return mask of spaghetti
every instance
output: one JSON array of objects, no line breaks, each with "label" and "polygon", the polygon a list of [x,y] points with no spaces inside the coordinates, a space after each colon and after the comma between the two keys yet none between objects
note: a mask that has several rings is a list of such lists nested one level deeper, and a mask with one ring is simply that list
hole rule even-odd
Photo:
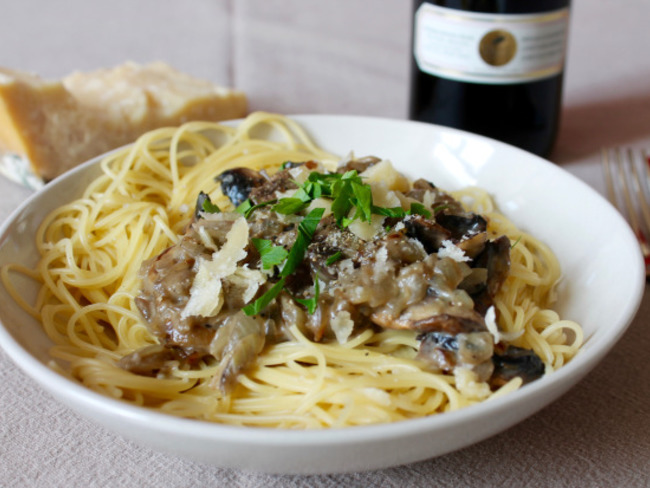
[{"label": "spaghetti", "polygon": [[[2,270],[2,281],[18,303],[40,321],[54,345],[51,351],[55,368],[99,393],[174,415],[229,424],[281,428],[328,428],[396,421],[454,410],[519,389],[522,382],[517,376],[495,390],[471,374],[446,374],[427,368],[417,356],[419,343],[416,331],[369,328],[349,336],[345,342],[314,341],[295,325],[288,328],[293,339],[267,345],[253,365],[239,374],[230,394],[220,395],[210,383],[220,364],[201,359],[193,368],[171,367],[164,376],[140,376],[117,365],[122,358],[157,342],[135,304],[141,285],[138,273],[141,263],[177,243],[193,217],[195,197],[202,191],[224,209],[230,205],[213,176],[238,166],[273,172],[285,161],[318,161],[327,167],[335,167],[339,158],[317,147],[297,123],[279,115],[254,113],[236,127],[196,121],[179,127],[155,130],[139,138],[134,144],[108,156],[101,162],[102,175],[89,185],[82,197],[53,211],[42,223],[36,237],[41,259],[35,271],[8,266]],[[580,325],[560,318],[551,308],[560,271],[556,257],[543,243],[523,232],[496,210],[487,193],[475,187],[453,194],[471,210],[486,216],[489,236],[506,236],[515,243],[510,251],[510,271],[493,302],[498,329],[490,331],[503,343],[534,351],[542,361],[547,375],[570,360],[583,342]],[[18,296],[11,282],[11,271],[26,274],[43,283],[36,304],[27,304]]]}]

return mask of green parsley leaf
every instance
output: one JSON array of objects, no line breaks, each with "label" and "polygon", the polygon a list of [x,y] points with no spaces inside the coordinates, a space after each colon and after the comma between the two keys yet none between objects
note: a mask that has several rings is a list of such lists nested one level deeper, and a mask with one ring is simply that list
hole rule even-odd
[{"label": "green parsley leaf", "polygon": [[423,205],[421,203],[413,202],[410,207],[409,214],[413,215],[416,214],[423,216],[427,218],[431,218],[432,214],[430,210],[429,210]]},{"label": "green parsley leaf", "polygon": [[252,201],[249,199],[245,199],[240,205],[236,207],[236,211],[241,214],[245,216],[249,213],[253,206]]},{"label": "green parsley leaf", "polygon": [[323,196],[331,197],[333,192],[333,187],[336,182],[341,180],[341,175],[337,173],[329,173],[325,174],[316,172],[311,172],[308,177],[308,182],[312,184],[313,191],[312,189],[311,195],[315,198]]},{"label": "green parsley leaf", "polygon": [[355,204],[359,218],[363,221],[369,222],[371,219],[372,209],[373,203],[371,187],[366,184],[362,184],[356,181],[352,181],[351,186],[355,199]]},{"label": "green parsley leaf", "polygon": [[406,211],[401,207],[394,207],[390,208],[374,206],[373,204],[372,209],[372,213],[388,217],[402,218],[407,215]]},{"label": "green parsley leaf", "polygon": [[[244,313],[249,316],[258,314],[281,292],[284,287],[287,276],[294,272],[297,267],[302,261],[307,248],[313,237],[313,235],[324,212],[324,208],[314,208],[300,223],[298,229],[298,235],[294,244],[288,254],[284,265],[280,273],[281,279],[270,289],[257,299],[243,308]],[[261,248],[267,248],[267,243],[261,243]],[[315,292],[315,297],[318,293],[319,292]]]},{"label": "green parsley leaf", "polygon": [[198,195],[195,213],[198,216],[200,212],[211,213],[220,213],[221,209],[215,204],[211,200],[208,194],[202,191]]},{"label": "green parsley leaf", "polygon": [[242,309],[245,314],[249,316],[257,315],[267,307],[270,303],[282,290],[285,284],[285,279],[283,276],[278,282],[274,284],[272,288],[267,291],[261,296],[253,302],[248,304]]},{"label": "green parsley leaf", "polygon": [[306,215],[299,225],[299,230],[302,235],[310,242],[316,229],[323,215],[325,209],[319,207],[311,210],[307,216]]},{"label": "green parsley leaf", "polygon": [[342,258],[342,252],[338,251],[328,257],[326,261],[326,266],[330,266]]},{"label": "green parsley leaf", "polygon": [[280,265],[287,257],[288,253],[284,247],[280,246],[274,246],[270,240],[265,239],[253,238],[252,242],[260,254],[263,269],[270,269],[274,266]]},{"label": "green parsley leaf", "polygon": [[324,208],[314,208],[303,219],[299,224],[297,237],[288,255],[285,263],[280,273],[283,278],[294,272],[303,259],[308,246],[312,239],[317,226],[324,212]]},{"label": "green parsley leaf", "polygon": [[254,211],[265,206],[276,203],[276,200],[272,200],[265,202],[259,204],[253,205],[251,200],[247,199],[239,205],[236,209],[237,212],[242,214],[247,220]]},{"label": "green parsley leaf", "polygon": [[307,207],[308,203],[299,198],[288,197],[286,198],[281,198],[272,208],[272,210],[278,213],[286,215],[290,215],[298,213]]},{"label": "green parsley leaf", "polygon": [[353,205],[351,199],[353,192],[350,185],[342,184],[336,184],[333,188],[334,199],[331,206],[331,211],[340,227],[343,219],[347,217]]},{"label": "green parsley leaf", "polygon": [[316,275],[314,278],[314,294],[312,298],[306,299],[300,299],[294,297],[294,301],[306,307],[310,315],[314,313],[316,309],[320,292],[318,276]]}]

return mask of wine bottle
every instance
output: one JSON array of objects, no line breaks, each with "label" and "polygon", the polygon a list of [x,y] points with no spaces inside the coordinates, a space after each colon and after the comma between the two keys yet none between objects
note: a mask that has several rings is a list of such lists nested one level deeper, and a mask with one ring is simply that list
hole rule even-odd
[{"label": "wine bottle", "polygon": [[548,158],[556,139],[559,122],[569,16],[569,0],[413,0],[413,48],[409,110],[409,118],[461,129],[503,141]]}]

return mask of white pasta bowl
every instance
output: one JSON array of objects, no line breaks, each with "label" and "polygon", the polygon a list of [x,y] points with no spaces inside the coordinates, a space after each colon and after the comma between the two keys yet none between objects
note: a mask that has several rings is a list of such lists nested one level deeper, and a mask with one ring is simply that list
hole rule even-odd
[{"label": "white pasta bowl", "polygon": [[[409,176],[427,178],[441,188],[452,190],[475,184],[491,192],[500,210],[525,230],[547,243],[558,257],[564,274],[556,307],[562,317],[580,322],[585,332],[585,343],[578,355],[563,368],[506,396],[449,413],[391,424],[313,431],[293,431],[225,426],[169,416],[107,398],[58,373],[48,367],[50,342],[39,324],[12,301],[5,289],[0,285],[0,343],[14,362],[51,394],[77,412],[130,439],[155,449],[218,466],[278,473],[330,473],[374,469],[408,463],[448,453],[490,437],[527,418],[562,395],[593,369],[623,334],[638,309],[645,284],[642,258],[632,231],[616,211],[594,190],[556,165],[505,144],[452,129],[405,121],[349,116],[308,115],[295,117],[323,148],[338,154],[374,155],[391,160],[396,168]],[[21,205],[0,229],[0,265],[12,262],[32,267],[38,259],[34,238],[38,225],[49,210],[76,198],[99,171],[99,157],[53,181]],[[20,293],[29,300],[38,293],[35,283],[25,280],[18,283]]]}]

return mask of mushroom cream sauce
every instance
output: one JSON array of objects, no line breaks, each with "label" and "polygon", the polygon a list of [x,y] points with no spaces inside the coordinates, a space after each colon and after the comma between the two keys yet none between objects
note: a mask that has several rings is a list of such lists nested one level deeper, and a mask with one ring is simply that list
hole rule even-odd
[{"label": "mushroom cream sauce", "polygon": [[[52,342],[52,367],[102,394],[178,416],[239,425],[285,428],[325,428],[398,421],[458,409],[511,391],[562,366],[575,355],[583,340],[580,325],[561,319],[551,308],[561,269],[548,247],[519,229],[495,210],[487,193],[474,187],[450,195],[423,178],[410,181],[379,155],[339,158],[317,148],[298,123],[280,115],[254,112],[236,127],[198,122],[151,132],[101,162],[103,174],[89,185],[82,197],[51,212],[36,235],[41,259],[35,271],[8,266],[1,271],[4,284],[20,304],[41,321]],[[16,273],[27,274],[43,284],[36,304],[25,304],[10,282]]]}]

